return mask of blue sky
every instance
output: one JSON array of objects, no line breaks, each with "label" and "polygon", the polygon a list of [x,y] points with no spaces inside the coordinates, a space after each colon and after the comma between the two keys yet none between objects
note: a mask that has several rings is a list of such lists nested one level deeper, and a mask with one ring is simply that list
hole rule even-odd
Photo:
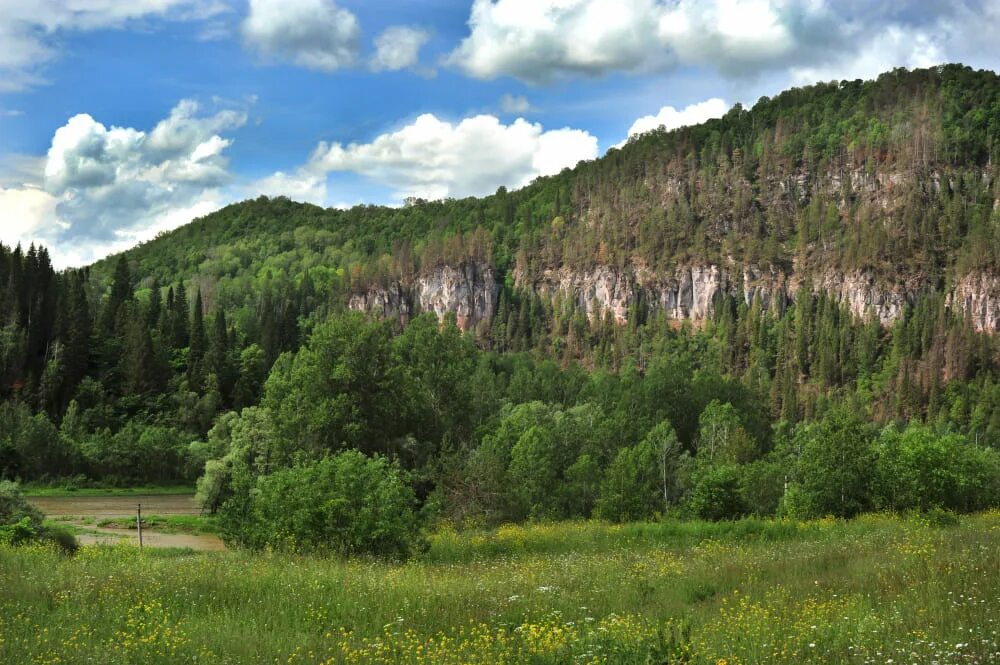
[{"label": "blue sky", "polygon": [[266,192],[333,207],[365,202],[397,204],[409,195],[430,198],[486,194],[503,185],[511,188],[601,154],[631,134],[663,124],[673,128],[719,115],[736,101],[751,105],[759,96],[819,80],[868,77],[895,66],[917,67],[956,61],[996,70],[1000,56],[1000,0],[869,2],[849,0],[379,0],[0,0],[0,242],[47,243],[60,266],[85,264],[229,203]]}]

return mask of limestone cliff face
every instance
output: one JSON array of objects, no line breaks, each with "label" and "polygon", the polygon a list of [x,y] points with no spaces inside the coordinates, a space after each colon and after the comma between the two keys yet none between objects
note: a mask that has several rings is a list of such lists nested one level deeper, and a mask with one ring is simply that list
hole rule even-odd
[{"label": "limestone cliff face", "polygon": [[883,325],[888,326],[903,314],[907,304],[927,288],[917,280],[906,281],[886,278],[865,270],[857,270],[850,272],[828,271],[822,274],[814,285],[814,290],[826,292],[847,307],[852,314],[859,319],[867,317],[871,313],[875,315]]},{"label": "limestone cliff face", "polygon": [[348,305],[350,309],[367,312],[383,318],[398,318],[404,322],[417,312],[434,312],[441,321],[449,313],[455,313],[459,327],[465,330],[473,329],[482,321],[490,321],[496,310],[499,289],[493,268],[485,263],[467,262],[456,267],[440,266],[415,278],[407,283],[396,281],[388,284],[371,286],[363,293],[354,294],[349,300]]},{"label": "limestone cliff face", "polygon": [[[806,279],[795,273],[787,273],[773,266],[704,264],[681,267],[669,273],[654,273],[641,267],[619,268],[599,265],[587,271],[549,270],[533,281],[522,274],[516,276],[517,286],[534,290],[542,295],[572,298],[578,307],[590,317],[604,318],[609,312],[618,323],[626,323],[630,306],[641,296],[652,310],[665,312],[669,318],[699,322],[711,316],[716,295],[721,293],[740,298],[749,306],[756,300],[765,308],[791,305],[799,291],[807,282],[813,292],[825,292],[844,305],[859,320],[873,315],[886,327],[902,316],[907,305],[930,290],[930,286],[918,277],[888,276],[868,270],[841,271],[829,270]],[[969,318],[978,331],[995,332],[1000,324],[1000,276],[981,272],[968,275],[959,281],[947,297],[948,306]]]},{"label": "limestone cliff face", "polygon": [[[516,288],[532,290],[542,297],[570,299],[591,319],[604,319],[609,313],[618,324],[627,323],[630,308],[641,297],[652,311],[663,311],[670,319],[700,322],[711,316],[716,296],[721,293],[741,298],[748,305],[758,300],[765,309],[790,305],[806,282],[814,292],[826,292],[845,305],[859,320],[873,314],[886,327],[902,316],[906,306],[931,288],[918,277],[889,276],[868,270],[840,271],[830,269],[807,280],[794,272],[787,273],[773,266],[737,265],[733,262],[728,265],[700,264],[679,267],[669,272],[653,272],[641,266],[620,267],[599,265],[587,270],[549,269],[534,279],[519,271],[514,274]],[[462,330],[470,330],[492,319],[498,303],[498,285],[494,269],[487,264],[468,262],[455,267],[443,265],[404,284],[396,281],[384,286],[374,286],[350,299],[350,308],[404,321],[417,312],[434,312],[440,320],[453,312]],[[995,332],[1000,324],[1000,275],[976,271],[959,280],[947,295],[948,307],[967,316],[978,331]]]},{"label": "limestone cliff face", "polygon": [[948,297],[948,305],[954,309],[964,312],[978,331],[995,332],[1000,324],[1000,275],[978,271],[968,274],[956,284]]},{"label": "limestone cliff face", "polygon": [[469,262],[454,268],[450,266],[441,266],[429,273],[418,278],[413,286],[421,311],[433,311],[441,321],[449,312],[455,313],[459,327],[464,330],[474,329],[481,321],[490,321],[496,310],[499,289],[493,268],[487,264]]},{"label": "limestone cliff face", "polygon": [[667,274],[653,272],[641,267],[619,268],[608,266],[597,266],[588,271],[554,270],[545,271],[540,279],[532,280],[521,274],[515,275],[515,284],[521,288],[532,289],[544,296],[553,297],[557,294],[574,300],[577,307],[591,318],[604,318],[609,312],[618,323],[627,322],[629,308],[641,296],[652,310],[663,311],[671,319],[700,321],[712,315],[714,298],[720,293],[732,293],[743,298],[748,304],[758,297],[765,307],[789,298],[785,275],[772,268],[765,269],[752,265],[735,272],[741,276],[742,289],[737,293],[737,281],[732,278],[732,270],[712,264],[681,267]]},{"label": "limestone cliff face", "polygon": [[348,307],[353,310],[364,311],[382,318],[397,318],[405,322],[412,315],[412,297],[408,290],[403,287],[397,281],[385,286],[373,286],[363,293],[354,294],[349,298]]}]

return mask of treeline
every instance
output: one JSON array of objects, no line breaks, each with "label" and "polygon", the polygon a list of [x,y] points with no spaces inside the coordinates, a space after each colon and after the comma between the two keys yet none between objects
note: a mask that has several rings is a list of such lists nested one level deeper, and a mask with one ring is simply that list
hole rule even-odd
[{"label": "treeline", "polygon": [[[391,554],[406,550],[420,524],[489,525],[532,519],[602,518],[621,522],[673,515],[727,520],[747,515],[852,516],[867,510],[980,510],[1000,503],[1000,452],[954,430],[946,423],[872,425],[861,397],[829,404],[811,420],[800,423],[771,419],[766,396],[742,381],[699,366],[696,355],[677,351],[654,354],[643,373],[630,366],[619,372],[586,372],[572,364],[563,369],[551,361],[535,362],[525,355],[498,355],[478,350],[451,320],[442,327],[432,315],[421,316],[395,337],[389,325],[353,313],[335,316],[318,325],[305,348],[279,358],[267,380],[261,405],[224,415],[193,452],[207,460],[198,495],[208,509],[220,512],[222,528],[231,540],[254,547],[320,549],[337,543],[351,553],[364,548],[364,538],[351,536],[361,519],[377,534],[394,534],[384,549]],[[687,333],[674,333],[672,338],[681,344]]]},{"label": "treeline", "polygon": [[201,473],[201,466],[191,466],[187,450],[192,440],[202,437],[222,411],[256,404],[272,362],[283,352],[298,348],[307,316],[325,305],[308,278],[296,285],[277,278],[256,294],[253,308],[235,312],[235,320],[221,307],[208,305],[213,293],[199,289],[190,295],[183,280],[163,287],[155,278],[137,286],[125,257],[120,259],[105,297],[90,299],[88,271],[53,272],[45,249],[11,250],[0,246],[0,295],[4,320],[0,335],[0,477],[33,480],[64,478],[120,483],[191,480]]}]

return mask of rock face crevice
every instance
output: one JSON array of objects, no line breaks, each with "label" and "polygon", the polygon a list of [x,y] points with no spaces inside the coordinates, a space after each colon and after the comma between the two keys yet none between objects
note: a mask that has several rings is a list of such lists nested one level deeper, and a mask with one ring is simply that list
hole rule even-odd
[{"label": "rock face crevice", "polygon": [[[858,319],[876,318],[886,327],[901,317],[907,305],[931,290],[930,285],[915,277],[889,276],[869,270],[828,270],[807,278],[771,265],[721,265],[709,263],[681,266],[670,272],[652,272],[642,266],[618,267],[600,264],[587,270],[549,269],[534,277],[514,271],[515,288],[532,291],[544,299],[569,299],[593,321],[610,315],[619,324],[627,323],[631,307],[641,298],[651,311],[665,313],[669,319],[700,322],[712,316],[716,296],[723,294],[742,299],[749,307],[756,300],[764,308],[791,306],[800,289],[806,287],[817,293],[825,292],[846,307]],[[485,263],[469,262],[454,266],[440,266],[405,283],[398,281],[370,288],[349,298],[349,308],[405,321],[417,312],[434,312],[440,320],[453,312],[462,330],[471,330],[491,321],[497,309],[499,288],[494,268]],[[946,306],[966,316],[977,331],[993,333],[1000,325],[1000,276],[985,271],[966,274],[946,295]]]}]

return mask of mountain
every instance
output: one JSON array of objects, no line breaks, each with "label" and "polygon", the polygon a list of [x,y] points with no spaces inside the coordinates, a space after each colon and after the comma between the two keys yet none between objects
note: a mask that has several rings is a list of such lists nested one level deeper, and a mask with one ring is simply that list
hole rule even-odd
[{"label": "mountain", "polygon": [[[501,187],[493,196],[336,210],[264,197],[235,204],[84,270],[54,273],[43,249],[0,251],[0,475],[31,478],[81,474],[93,478],[152,481],[191,478],[231,446],[208,434],[232,425],[234,413],[259,407],[265,415],[259,429],[312,452],[353,447],[392,455],[427,474],[446,449],[476,450],[512,406],[537,400],[558,409],[593,408],[615,420],[613,449],[641,439],[665,418],[690,453],[699,447],[699,417],[713,401],[732,406],[759,453],[770,449],[786,430],[845,405],[874,423],[920,422],[1000,445],[999,327],[1000,323],[1000,76],[951,65],[915,71],[894,70],[873,81],[841,81],[793,89],[697,126],[643,133],[602,157],[511,192]],[[315,357],[342,358],[344,347],[386,361],[385,367],[343,367],[344,377],[316,374]],[[317,422],[336,412],[347,420],[315,431],[297,421],[304,404],[327,404]],[[450,325],[427,327],[427,312],[469,334],[453,334]],[[303,382],[327,387],[308,397],[297,394]],[[375,407],[387,400],[405,400],[389,413]]]},{"label": "mountain", "polygon": [[486,198],[412,203],[401,209],[367,206],[341,211],[264,199],[231,206],[126,254],[139,277],[194,280],[220,294],[227,306],[241,304],[249,280],[269,272],[300,279],[307,271],[324,291],[335,291],[353,307],[405,316],[419,310],[457,313],[463,326],[489,325],[501,304],[494,282],[510,291],[529,291],[551,302],[561,295],[591,317],[611,314],[621,324],[637,302],[678,320],[710,317],[716,293],[733,293],[749,304],[757,297],[767,306],[787,307],[801,287],[827,292],[860,319],[872,314],[888,326],[922,297],[937,295],[978,330],[995,331],[1000,315],[996,221],[1000,81],[995,73],[950,65],[918,71],[895,70],[874,81],[843,81],[790,90],[747,109],[737,105],[724,117],[698,126],[643,134],[603,157],[511,193],[502,190]]}]

